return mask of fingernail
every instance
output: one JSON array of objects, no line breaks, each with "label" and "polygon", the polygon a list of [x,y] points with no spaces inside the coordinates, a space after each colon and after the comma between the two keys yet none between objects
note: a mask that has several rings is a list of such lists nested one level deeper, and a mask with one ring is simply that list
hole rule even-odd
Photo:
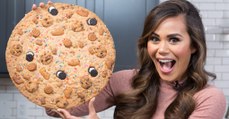
[{"label": "fingernail", "polygon": [[95,97],[94,97],[91,99],[93,103],[95,101]]},{"label": "fingernail", "polygon": [[49,4],[53,3],[49,0],[48,0],[48,4]]}]

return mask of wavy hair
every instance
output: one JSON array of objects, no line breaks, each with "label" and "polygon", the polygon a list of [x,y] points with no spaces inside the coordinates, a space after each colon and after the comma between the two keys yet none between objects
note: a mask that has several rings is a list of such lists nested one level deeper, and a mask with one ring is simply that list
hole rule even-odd
[{"label": "wavy hair", "polygon": [[193,95],[205,87],[210,77],[215,80],[216,75],[212,73],[206,71],[204,68],[206,57],[206,47],[204,27],[198,10],[196,7],[189,2],[185,0],[170,0],[162,3],[152,9],[148,15],[145,20],[144,27],[141,37],[138,41],[138,55],[140,67],[136,74],[133,78],[132,84],[133,90],[128,93],[119,95],[117,98],[117,102],[114,115],[114,119],[150,119],[154,114],[157,108],[158,102],[158,95],[160,84],[160,78],[158,73],[153,62],[150,57],[147,51],[147,43],[150,36],[157,28],[163,20],[180,15],[184,16],[186,23],[186,28],[191,40],[191,46],[195,48],[196,52],[192,54],[190,62],[186,72],[187,78],[185,82],[182,86],[177,89],[178,94],[174,101],[169,105],[164,114],[165,119],[187,119],[195,109],[195,100],[193,99]]}]

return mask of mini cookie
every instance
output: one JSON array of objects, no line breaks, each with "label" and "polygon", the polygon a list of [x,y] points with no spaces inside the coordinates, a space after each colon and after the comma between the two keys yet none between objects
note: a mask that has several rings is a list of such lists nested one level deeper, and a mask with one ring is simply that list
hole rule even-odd
[{"label": "mini cookie", "polygon": [[44,16],[44,18],[41,18],[41,23],[43,27],[48,27],[52,25],[53,23],[53,18],[49,16]]},{"label": "mini cookie", "polygon": [[37,65],[34,63],[30,63],[26,66],[29,71],[35,71],[37,69]]},{"label": "mini cookie", "polygon": [[37,37],[40,35],[40,30],[39,30],[35,28],[34,28],[31,33],[32,36],[36,38]]},{"label": "mini cookie", "polygon": [[39,70],[40,75],[42,75],[44,79],[48,80],[50,78],[50,74],[48,73],[44,67]]},{"label": "mini cookie", "polygon": [[11,56],[12,55],[17,56],[20,56],[21,55],[23,50],[22,51],[22,46],[19,44],[13,44],[10,49]]},{"label": "mini cookie", "polygon": [[19,91],[32,102],[44,107],[51,108],[63,108],[67,109],[76,106],[80,105],[95,96],[104,88],[108,81],[110,76],[112,73],[115,62],[115,52],[114,43],[110,33],[106,26],[98,16],[92,12],[84,8],[79,6],[61,3],[51,3],[53,4],[48,4],[41,8],[39,7],[25,15],[25,16],[16,26],[12,32],[7,45],[6,56],[7,67],[12,81]]}]

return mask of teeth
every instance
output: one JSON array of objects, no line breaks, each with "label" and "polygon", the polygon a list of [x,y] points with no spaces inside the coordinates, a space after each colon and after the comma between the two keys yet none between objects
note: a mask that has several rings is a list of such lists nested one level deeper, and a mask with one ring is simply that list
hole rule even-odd
[{"label": "teeth", "polygon": [[159,62],[165,63],[174,61],[172,60],[159,60]]}]

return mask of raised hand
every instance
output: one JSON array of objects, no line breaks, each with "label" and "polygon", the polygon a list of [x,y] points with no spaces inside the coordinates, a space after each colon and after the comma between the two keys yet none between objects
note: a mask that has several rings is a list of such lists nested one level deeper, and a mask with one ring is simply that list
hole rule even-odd
[{"label": "raised hand", "polygon": [[[99,119],[99,117],[98,117],[94,107],[93,103],[95,99],[96,98],[92,98],[89,102],[88,109],[89,107],[89,112],[88,119]],[[57,113],[64,119],[84,119],[80,117],[76,117],[70,114],[67,110],[63,109],[59,109],[57,110],[58,112]]]},{"label": "raised hand", "polygon": [[[32,5],[32,10],[36,10],[37,9],[37,5],[35,4]],[[45,3],[41,2],[39,3],[39,7],[44,7],[45,5]],[[48,4],[51,4],[52,2],[50,0],[46,3]]]}]

